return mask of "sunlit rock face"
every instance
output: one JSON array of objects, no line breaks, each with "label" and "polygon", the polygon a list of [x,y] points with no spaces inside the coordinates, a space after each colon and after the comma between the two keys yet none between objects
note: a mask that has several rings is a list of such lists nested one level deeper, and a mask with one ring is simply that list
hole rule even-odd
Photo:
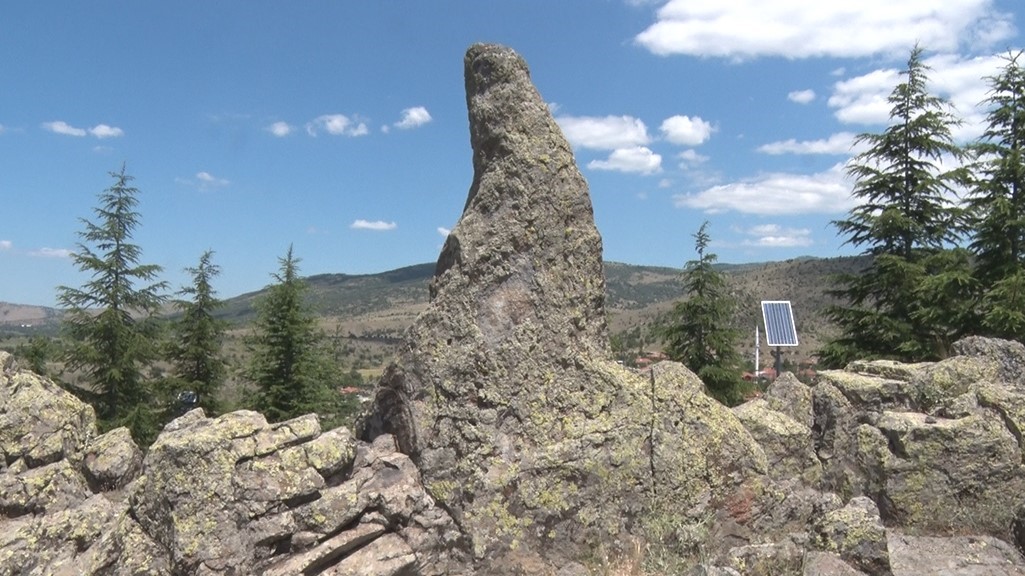
[{"label": "sunlit rock face", "polygon": [[[577,167],[570,147],[533,84],[524,60],[508,47],[477,44],[468,50],[464,62],[474,174],[463,214],[444,245],[431,288],[431,303],[407,334],[407,350],[382,379],[367,436],[389,432],[420,467],[427,489],[453,516],[468,537],[472,555],[484,565],[524,564],[523,557],[535,554],[555,563],[587,556],[602,546],[624,541],[642,512],[652,506],[656,483],[679,504],[711,488],[693,472],[704,465],[716,466],[716,484],[733,485],[731,471],[765,468],[764,454],[729,411],[704,397],[695,376],[681,366],[644,379],[610,362],[601,239],[595,226],[587,185]],[[698,420],[710,425],[698,434]]]}]

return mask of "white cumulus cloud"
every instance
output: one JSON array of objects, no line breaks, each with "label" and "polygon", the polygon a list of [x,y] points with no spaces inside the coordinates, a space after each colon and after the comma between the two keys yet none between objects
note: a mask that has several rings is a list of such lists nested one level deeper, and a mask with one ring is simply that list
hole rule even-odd
[{"label": "white cumulus cloud", "polygon": [[12,249],[13,245],[12,241],[8,240],[0,240],[0,250],[7,250]]},{"label": "white cumulus cloud", "polygon": [[195,174],[193,178],[176,178],[175,181],[180,184],[201,190],[206,191],[225,187],[230,185],[230,181],[226,179],[218,177],[206,171],[200,171]]},{"label": "white cumulus cloud", "polygon": [[1014,35],[1013,15],[996,11],[992,0],[906,0],[896,3],[891,0],[861,0],[857,2],[809,2],[805,0],[733,0],[721,2],[697,2],[693,0],[670,0],[657,13],[656,22],[635,37],[638,44],[655,54],[664,56],[678,54],[739,59],[767,56],[794,58],[821,57],[863,57],[881,54],[891,55],[905,52],[917,42],[934,50],[953,51],[964,44],[976,48],[996,45]]},{"label": "white cumulus cloud", "polygon": [[748,246],[778,248],[783,247],[795,247],[810,246],[813,242],[810,235],[810,230],[805,228],[794,228],[784,227],[777,224],[764,224],[751,227],[743,232],[747,237],[742,244]]},{"label": "white cumulus cloud", "polygon": [[[931,69],[927,71],[929,82],[927,88],[931,94],[947,99],[952,105],[954,114],[963,120],[963,125],[954,128],[954,138],[963,141],[969,140],[981,134],[985,123],[985,109],[979,105],[987,97],[989,88],[985,78],[996,75],[1007,62],[998,55],[967,57],[949,54],[937,54],[924,59],[923,63]],[[835,83],[828,103],[834,110],[835,117],[842,122],[851,124],[884,125],[890,122],[889,116],[892,106],[887,100],[896,85],[906,79],[900,75],[900,68],[891,68],[872,70],[864,74]]]},{"label": "white cumulus cloud", "polygon": [[395,127],[401,129],[409,129],[418,127],[428,123],[433,119],[426,108],[421,105],[416,107],[408,108],[403,110],[401,120],[394,124]]},{"label": "white cumulus cloud", "polygon": [[58,134],[80,137],[86,136],[87,132],[85,129],[74,127],[63,121],[52,121],[43,123],[42,126],[45,130]]},{"label": "white cumulus cloud", "polygon": [[68,249],[59,249],[44,247],[37,250],[30,251],[29,255],[34,257],[51,258],[68,258],[74,253]]},{"label": "white cumulus cloud", "polygon": [[708,157],[697,153],[694,149],[689,149],[682,152],[677,155],[681,162],[680,167],[684,169],[688,169],[692,167],[703,163],[707,161]]},{"label": "white cumulus cloud", "polygon": [[757,150],[762,153],[773,155],[790,154],[813,154],[846,155],[856,154],[860,151],[854,147],[855,134],[848,132],[840,132],[832,135],[825,139],[806,141],[798,141],[794,139],[773,142],[760,146]]},{"label": "white cumulus cloud", "polygon": [[587,164],[588,168],[597,170],[616,171],[630,173],[652,174],[661,171],[661,163],[662,157],[645,147],[615,149],[606,160],[593,160]]},{"label": "white cumulus cloud", "polygon": [[612,150],[623,148],[644,146],[650,142],[645,124],[639,119],[629,116],[581,117],[565,116],[555,118],[567,139],[575,147],[603,150]]},{"label": "white cumulus cloud", "polygon": [[99,124],[89,129],[89,133],[95,137],[101,139],[117,137],[121,137],[125,134],[122,129],[104,124]]},{"label": "white cumulus cloud", "polygon": [[834,85],[832,94],[828,100],[828,105],[836,110],[835,115],[842,123],[883,124],[888,121],[891,106],[887,101],[888,96],[901,79],[897,70],[892,68],[876,70],[860,76],[838,82]]},{"label": "white cumulus cloud", "polygon": [[666,140],[674,144],[689,146],[697,146],[708,140],[714,130],[713,126],[708,122],[696,116],[692,118],[684,115],[675,115],[663,121],[660,128]]},{"label": "white cumulus cloud", "polygon": [[353,137],[365,135],[369,133],[369,129],[365,123],[341,114],[321,115],[306,125],[306,130],[309,135],[316,136],[322,132],[331,135],[341,135]]},{"label": "white cumulus cloud", "polygon": [[395,229],[398,225],[394,222],[390,222],[378,220],[376,221],[370,221],[362,219],[356,219],[350,226],[350,228],[355,229],[379,231],[387,231]]},{"label": "white cumulus cloud", "polygon": [[792,91],[788,93],[787,97],[790,101],[801,104],[807,104],[813,101],[816,96],[814,90],[806,89],[807,90]]},{"label": "white cumulus cloud", "polygon": [[226,179],[217,177],[205,171],[201,171],[196,174],[196,178],[201,187],[223,187],[229,185],[230,181]]},{"label": "white cumulus cloud", "polygon": [[437,231],[442,237],[446,237],[451,233],[451,229],[444,227],[439,227],[438,226]]},{"label": "white cumulus cloud", "polygon": [[266,127],[266,130],[276,137],[284,137],[289,135],[294,131],[294,127],[283,121],[277,121]]},{"label": "white cumulus cloud", "polygon": [[708,213],[735,212],[766,215],[815,213],[830,214],[846,212],[855,205],[851,197],[851,184],[844,178],[844,164],[837,164],[826,171],[810,175],[786,173],[772,173],[737,182],[713,186],[700,192],[692,194],[677,194],[673,198],[676,207],[696,209]]},{"label": "white cumulus cloud", "polygon": [[124,132],[121,128],[110,126],[106,124],[99,124],[89,129],[79,128],[71,125],[63,121],[51,121],[42,124],[43,129],[58,134],[79,137],[83,137],[87,135],[91,135],[99,139],[118,137],[124,136]]}]

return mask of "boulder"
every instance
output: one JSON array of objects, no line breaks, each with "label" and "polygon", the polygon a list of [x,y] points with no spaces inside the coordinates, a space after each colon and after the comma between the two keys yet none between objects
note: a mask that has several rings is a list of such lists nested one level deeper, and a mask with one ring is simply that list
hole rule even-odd
[{"label": "boulder", "polygon": [[[448,516],[425,494],[416,469],[406,456],[396,452],[393,439],[383,435],[370,447],[362,446],[344,429],[322,434],[315,414],[271,425],[259,413],[240,411],[209,419],[196,410],[183,422],[176,422],[158,437],[146,456],[139,485],[131,496],[131,510],[143,531],[168,553],[172,569],[181,574],[231,574],[246,573],[291,574],[324,571],[341,574],[354,573],[352,566],[373,566],[375,575],[401,574],[417,565],[420,574],[439,574],[451,569],[447,548],[456,547],[450,540],[458,536]],[[378,561],[367,564],[376,549]]]},{"label": "boulder", "polygon": [[[85,553],[108,533],[126,509],[124,503],[92,488],[85,474],[87,454],[98,438],[93,409],[62,389],[51,380],[18,368],[10,354],[0,351],[0,498],[0,576],[14,575],[89,574],[82,564]],[[125,469],[123,475],[116,473],[117,483],[131,481],[133,471]]]},{"label": "boulder", "polygon": [[84,449],[83,467],[86,478],[93,492],[102,492],[123,487],[136,477],[141,469],[143,454],[132,438],[129,430],[123,426],[92,439]]},{"label": "boulder", "polygon": [[855,361],[842,371],[822,371],[812,393],[815,417],[813,435],[817,452],[824,465],[824,487],[841,493],[871,496],[878,504],[884,520],[890,525],[912,527],[932,533],[978,533],[1013,539],[1010,529],[1017,506],[1025,504],[1022,430],[1025,425],[1025,387],[1018,369],[1025,364],[1025,348],[1019,343],[973,337],[954,344],[956,356],[934,363],[903,364],[891,361]]},{"label": "boulder", "polygon": [[0,387],[0,458],[7,466],[33,468],[54,463],[66,458],[73,460],[80,460],[83,449],[96,433],[96,419],[93,409],[62,389],[50,380],[27,371],[16,370],[11,356],[5,352],[0,352],[4,366],[4,385]]},{"label": "boulder", "polygon": [[813,395],[810,387],[802,382],[791,372],[785,372],[770,383],[764,395],[770,409],[784,414],[809,429],[813,428],[814,422]]},{"label": "boulder", "polygon": [[0,519],[0,575],[48,575],[59,574],[76,575],[97,573],[86,567],[91,548],[97,545],[119,520],[127,506],[114,504],[103,495],[96,494],[80,502],[75,506],[49,513],[22,517],[11,520]]},{"label": "boulder", "polygon": [[801,576],[865,576],[865,573],[852,567],[841,558],[838,554],[830,552],[813,551],[805,554]]},{"label": "boulder", "polygon": [[322,432],[315,414],[272,425],[256,412],[234,412],[211,420],[197,409],[168,424],[144,457],[124,427],[97,436],[92,410],[45,378],[15,368],[4,352],[0,396],[10,401],[0,406],[0,442],[10,465],[0,471],[0,575],[266,574],[375,574],[380,576],[461,574],[469,561],[458,552],[466,547],[451,517],[426,493],[411,459],[397,451],[393,438],[383,434],[370,445],[360,442],[345,428]]},{"label": "boulder", "polygon": [[765,451],[770,476],[780,479],[803,477],[812,485],[821,474],[821,466],[813,448],[811,428],[784,413],[772,409],[767,399],[755,399],[733,408],[733,412]]},{"label": "boulder", "polygon": [[815,523],[813,544],[820,550],[838,554],[846,563],[870,576],[888,576],[892,574],[887,545],[887,533],[881,522],[878,509],[873,501],[864,497],[858,497],[851,500],[844,508],[827,513]]},{"label": "boulder", "polygon": [[901,526],[913,526],[939,533],[953,529],[974,533],[1005,534],[1013,518],[1014,506],[1008,506],[1010,500],[1021,499],[1025,491],[1025,469],[1022,465],[1022,453],[1014,436],[994,414],[982,412],[960,419],[935,418],[918,413],[885,412],[875,425],[887,442],[888,452],[868,470],[881,472],[882,491],[876,495],[886,518]]}]

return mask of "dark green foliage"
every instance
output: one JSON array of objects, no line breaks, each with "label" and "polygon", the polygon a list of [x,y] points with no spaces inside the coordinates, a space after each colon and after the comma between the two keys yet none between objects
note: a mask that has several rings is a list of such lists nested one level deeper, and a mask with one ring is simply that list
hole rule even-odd
[{"label": "dark green foliage", "polygon": [[226,323],[213,315],[222,307],[210,282],[221,272],[219,266],[211,263],[212,251],[202,253],[197,267],[185,269],[192,277],[193,285],[181,288],[178,294],[190,299],[177,301],[176,305],[182,315],[172,328],[174,335],[169,347],[169,358],[173,367],[174,391],[195,391],[199,396],[199,406],[203,407],[208,415],[215,415],[221,412],[217,402],[217,393],[227,377],[227,365],[221,353],[222,344]]},{"label": "dark green foliage", "polygon": [[1023,318],[1023,283],[1025,279],[1025,149],[1025,71],[1019,61],[1020,53],[1007,55],[1005,65],[996,76],[988,78],[990,89],[989,96],[984,103],[990,106],[986,131],[972,149],[976,158],[973,167],[972,193],[967,198],[971,230],[974,234],[970,247],[975,258],[976,268],[975,276],[982,288],[981,309],[981,323],[985,334],[1025,341],[1025,322]]},{"label": "dark green foliage", "polygon": [[43,336],[34,336],[26,343],[18,346],[15,351],[15,355],[25,361],[28,369],[37,374],[44,376],[48,375],[48,371],[47,363],[55,358],[56,352],[56,347],[54,343],[50,338]]},{"label": "dark green foliage", "polygon": [[688,298],[677,303],[671,311],[661,332],[666,355],[673,360],[683,363],[700,377],[711,395],[725,404],[732,405],[742,401],[743,383],[740,371],[740,358],[737,352],[737,342],[740,336],[734,325],[734,316],[737,310],[737,303],[731,291],[724,273],[715,267],[716,255],[706,251],[710,240],[707,230],[708,222],[704,222],[694,236],[698,259],[687,262],[683,276]]},{"label": "dark green foliage", "polygon": [[918,304],[912,312],[912,320],[921,332],[916,339],[926,345],[911,358],[929,358],[942,359],[950,356],[955,341],[976,332],[978,324],[978,282],[973,276],[971,255],[967,249],[957,247],[936,251],[924,257],[920,263],[923,270],[922,277],[912,291],[912,296]]},{"label": "dark green foliage", "polygon": [[140,264],[141,248],[131,243],[132,235],[139,222],[139,214],[135,211],[139,190],[129,185],[132,179],[122,166],[121,172],[111,173],[115,183],[99,195],[100,206],[94,209],[98,222],[81,219],[86,229],[78,234],[83,240],[72,258],[78,269],[91,277],[81,288],[59,287],[58,299],[64,311],[64,325],[69,345],[65,360],[69,369],[85,373],[90,390],[83,397],[92,401],[103,430],[123,425],[129,427],[137,442],[146,446],[156,433],[150,385],[144,373],[158,358],[159,328],[154,316],[165,299],[161,294],[167,283],[154,281],[161,269],[158,265]]},{"label": "dark green foliage", "polygon": [[927,93],[927,68],[921,60],[922,49],[915,47],[902,74],[906,80],[897,85],[889,97],[891,125],[880,134],[864,133],[856,137],[856,144],[867,144],[868,149],[854,158],[847,173],[856,180],[853,193],[862,203],[849,213],[848,219],[834,222],[841,234],[847,236],[846,242],[856,247],[864,246],[868,254],[894,254],[910,260],[922,249],[941,249],[946,243],[957,239],[957,212],[947,199],[963,175],[962,170],[944,171],[939,163],[943,157],[961,158],[964,152],[952,142],[951,128],[959,124],[945,100]]},{"label": "dark green foliage", "polygon": [[324,335],[317,329],[315,316],[305,299],[307,285],[298,275],[298,262],[289,246],[286,257],[279,259],[281,270],[273,276],[278,282],[271,286],[257,305],[258,315],[255,334],[252,339],[253,354],[249,374],[258,389],[255,399],[255,408],[260,411],[271,421],[281,421],[312,412],[331,414],[337,402],[337,392],[333,388],[336,377],[326,349]]},{"label": "dark green foliage", "polygon": [[880,134],[861,134],[856,140],[869,148],[854,158],[847,171],[855,180],[853,195],[862,202],[843,220],[833,222],[849,244],[862,248],[872,262],[860,275],[839,275],[833,295],[847,303],[829,308],[828,317],[839,326],[842,336],[827,345],[818,355],[825,366],[840,366],[855,358],[893,358],[908,362],[945,357],[951,341],[970,331],[970,320],[958,313],[970,314],[974,307],[961,301],[950,308],[959,296],[971,296],[971,283],[967,258],[963,252],[945,253],[962,224],[960,211],[950,202],[954,187],[965,179],[963,169],[943,170],[940,161],[945,158],[961,159],[963,152],[953,142],[950,129],[958,124],[945,101],[927,93],[927,68],[921,60],[921,48],[913,49],[901,82],[889,96],[891,124]]},{"label": "dark green foliage", "polygon": [[1011,338],[1021,341],[1025,341],[1025,270],[1020,269],[992,284],[985,292],[981,305],[983,317],[982,324],[984,329],[995,335],[1005,338]]}]

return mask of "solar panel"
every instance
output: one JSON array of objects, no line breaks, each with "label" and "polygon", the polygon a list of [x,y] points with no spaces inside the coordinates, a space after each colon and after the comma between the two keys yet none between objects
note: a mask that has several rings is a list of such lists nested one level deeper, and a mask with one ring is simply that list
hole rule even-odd
[{"label": "solar panel", "polygon": [[762,301],[761,304],[768,346],[798,346],[798,340],[790,301]]}]

